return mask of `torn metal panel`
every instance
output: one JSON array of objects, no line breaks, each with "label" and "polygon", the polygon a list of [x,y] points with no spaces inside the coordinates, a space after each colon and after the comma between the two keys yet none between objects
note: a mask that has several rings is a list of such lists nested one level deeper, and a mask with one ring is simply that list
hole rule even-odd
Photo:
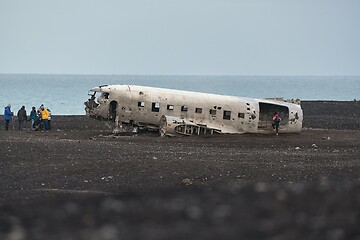
[{"label": "torn metal panel", "polygon": [[183,119],[178,117],[170,116],[163,115],[160,119],[159,131],[161,136],[166,136],[187,135],[187,136],[194,135],[198,135],[213,134],[217,133],[217,134],[221,133],[221,129],[215,129],[202,124],[196,124],[192,121],[186,120],[188,119]]}]

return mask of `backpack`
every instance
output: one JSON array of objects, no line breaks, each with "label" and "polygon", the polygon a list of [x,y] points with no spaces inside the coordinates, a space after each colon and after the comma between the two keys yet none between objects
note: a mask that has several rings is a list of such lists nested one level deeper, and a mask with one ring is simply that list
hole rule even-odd
[{"label": "backpack", "polygon": [[281,118],[278,116],[276,116],[274,120],[275,125],[276,124],[279,124],[281,122]]}]

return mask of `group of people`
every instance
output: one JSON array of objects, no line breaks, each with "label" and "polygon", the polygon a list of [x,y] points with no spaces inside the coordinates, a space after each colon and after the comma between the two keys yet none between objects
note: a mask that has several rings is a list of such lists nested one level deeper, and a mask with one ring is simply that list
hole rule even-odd
[{"label": "group of people", "polygon": [[[32,107],[32,109],[28,118],[25,106],[23,106],[19,109],[17,113],[18,125],[18,130],[22,132],[24,124],[27,120],[31,121],[31,129],[34,130],[38,130],[47,131],[51,129],[51,112],[49,108],[45,108],[43,104],[41,104],[37,111],[35,107]],[[11,110],[11,106],[9,103],[9,105],[5,107],[4,113],[5,127],[6,130],[10,130],[9,129],[10,122],[12,122],[14,118],[14,114]],[[14,124],[13,127],[14,129]]]}]

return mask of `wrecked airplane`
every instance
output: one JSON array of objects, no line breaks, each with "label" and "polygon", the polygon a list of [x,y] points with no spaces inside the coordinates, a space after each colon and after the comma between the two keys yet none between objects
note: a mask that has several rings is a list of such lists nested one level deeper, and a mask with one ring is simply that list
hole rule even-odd
[{"label": "wrecked airplane", "polygon": [[118,132],[126,126],[131,126],[135,129],[152,129],[159,130],[161,136],[188,135],[214,134],[225,133],[231,134],[250,133],[273,133],[272,118],[274,112],[278,112],[282,119],[280,126],[280,132],[285,133],[299,133],[302,128],[303,113],[299,103],[295,103],[276,99],[264,99],[246,98],[205,93],[150,87],[130,85],[104,85],[90,89],[89,93],[90,98],[85,103],[86,114],[91,117],[115,122],[115,126],[114,133]]}]

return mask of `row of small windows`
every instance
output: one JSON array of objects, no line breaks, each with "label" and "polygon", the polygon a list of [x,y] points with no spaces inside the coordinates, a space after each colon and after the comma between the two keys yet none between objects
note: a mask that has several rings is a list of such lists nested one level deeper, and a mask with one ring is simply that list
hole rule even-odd
[{"label": "row of small windows", "polygon": [[[159,112],[160,110],[160,103],[156,102],[152,102],[152,112]],[[223,119],[226,120],[230,120],[231,118],[231,111],[224,110],[223,113]],[[181,112],[186,112],[188,111],[188,107],[185,105],[181,106]],[[216,114],[216,109],[210,109],[209,111],[210,115],[215,116]],[[138,107],[145,107],[145,102],[141,101],[142,102],[138,102]],[[167,110],[174,110],[174,105],[167,105]],[[195,108],[195,113],[202,113],[202,108]],[[238,113],[238,118],[245,118],[245,113]],[[217,109],[221,109],[220,107]]]}]

